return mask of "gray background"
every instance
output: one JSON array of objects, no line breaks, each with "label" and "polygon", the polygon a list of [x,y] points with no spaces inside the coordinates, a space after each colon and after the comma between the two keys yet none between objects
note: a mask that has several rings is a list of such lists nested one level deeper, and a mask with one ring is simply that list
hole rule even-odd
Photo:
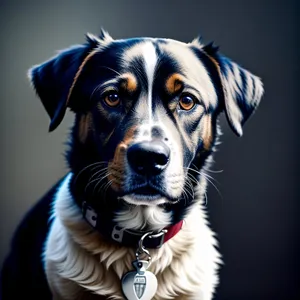
[{"label": "gray background", "polygon": [[83,41],[85,32],[99,33],[101,25],[116,39],[136,36],[169,37],[188,42],[201,33],[206,41],[215,40],[221,47],[222,52],[261,77],[264,81],[266,93],[257,112],[245,126],[243,138],[237,138],[230,130],[224,117],[220,118],[224,133],[213,170],[225,170],[213,176],[218,180],[217,184],[221,197],[211,185],[209,189],[208,208],[212,226],[218,233],[225,264],[221,272],[221,281],[217,299],[270,299],[293,300],[299,296],[299,259],[296,254],[300,252],[299,235],[299,131],[298,119],[300,104],[298,93],[299,79],[298,20],[299,14],[294,0],[276,1],[259,0],[243,1],[233,0],[225,1],[123,1],[0,1],[0,30],[1,52],[0,93],[1,107],[0,130],[1,150],[0,265],[7,252],[10,238],[20,219],[29,208],[34,203],[67,171],[63,156],[65,137],[74,117],[69,112],[62,125],[53,133],[48,133],[49,120],[41,104],[32,90],[26,76],[27,69],[32,65],[47,59],[58,50]]}]

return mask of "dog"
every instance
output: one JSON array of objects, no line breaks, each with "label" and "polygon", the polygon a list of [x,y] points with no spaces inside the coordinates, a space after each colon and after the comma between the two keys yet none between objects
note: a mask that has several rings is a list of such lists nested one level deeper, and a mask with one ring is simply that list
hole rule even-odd
[{"label": "dog", "polygon": [[199,37],[188,43],[159,38],[136,38],[115,40],[103,29],[100,35],[87,34],[86,43],[65,49],[49,60],[30,69],[29,76],[33,87],[51,119],[49,131],[55,130],[62,121],[68,108],[75,114],[75,121],[69,137],[66,155],[69,172],[28,213],[18,228],[2,270],[2,299],[15,299],[14,295],[19,292],[26,296],[38,295],[42,299],[111,299],[146,300],[153,299],[208,300],[212,299],[219,280],[218,272],[222,262],[215,234],[209,227],[205,205],[207,175],[220,133],[218,118],[223,111],[231,128],[237,136],[242,136],[244,124],[256,109],[263,95],[263,85],[261,79],[224,56],[213,43],[204,45]]}]

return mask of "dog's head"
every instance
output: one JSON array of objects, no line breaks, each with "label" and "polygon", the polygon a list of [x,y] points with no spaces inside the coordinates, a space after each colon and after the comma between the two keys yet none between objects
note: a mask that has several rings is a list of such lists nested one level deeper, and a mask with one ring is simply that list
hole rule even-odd
[{"label": "dog's head", "polygon": [[123,40],[114,40],[103,31],[100,36],[87,35],[87,43],[63,51],[50,60],[31,69],[30,74],[33,85],[51,119],[50,131],[54,130],[61,122],[68,107],[77,114],[72,134],[72,143],[68,158],[71,169],[75,175],[75,179],[84,178],[82,185],[86,193],[93,194],[96,201],[110,203],[114,201],[135,205],[153,206],[157,205],[167,210],[178,209],[183,213],[176,217],[181,218],[185,209],[194,202],[194,189],[205,165],[214,148],[217,136],[217,118],[220,112],[224,111],[231,127],[238,136],[242,136],[242,126],[259,104],[263,91],[261,80],[219,53],[213,45],[203,46],[198,38],[189,44],[167,39],[138,38]]}]

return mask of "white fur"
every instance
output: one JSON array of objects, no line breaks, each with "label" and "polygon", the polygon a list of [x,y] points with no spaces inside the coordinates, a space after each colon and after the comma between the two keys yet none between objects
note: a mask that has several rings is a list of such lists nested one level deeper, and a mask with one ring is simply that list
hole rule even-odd
[{"label": "white fur", "polygon": [[154,74],[157,62],[157,57],[155,49],[152,43],[148,42],[143,45],[142,52],[145,64],[145,69],[148,82],[148,102],[149,120],[151,126],[152,120],[152,93],[154,77]]},{"label": "white fur", "polygon": [[[229,119],[236,131],[239,136],[242,136],[243,132],[242,127],[243,114],[238,106],[237,101],[237,96],[241,94],[241,89],[245,91],[245,101],[249,106],[249,104],[255,109],[258,105],[264,92],[263,85],[260,78],[252,74],[244,69],[239,69],[240,67],[235,63],[233,62],[231,63],[233,70],[232,72],[230,67],[226,65],[226,71],[227,75],[225,76],[221,73],[222,83],[224,88],[225,102],[226,109]],[[241,78],[240,72],[243,72],[246,80],[245,87],[243,85]]]},{"label": "white fur", "polygon": [[[148,91],[147,95],[143,94],[142,96],[145,97],[145,101],[140,101],[141,105],[147,105],[147,109],[148,113],[148,122],[149,122],[148,126],[151,126],[153,117],[152,114],[152,96],[153,86],[155,71],[158,59],[155,48],[152,42],[153,39],[148,39],[150,40],[133,46],[126,51],[124,53],[122,58],[124,69],[126,69],[132,60],[138,57],[142,57],[144,62],[144,66],[147,79],[147,83]],[[143,110],[137,110],[140,111],[145,111]]]},{"label": "white fur", "polygon": [[[241,121],[243,117],[241,110],[239,108],[236,103],[235,97],[239,90],[238,82],[236,80],[236,75],[232,73],[228,65],[226,68],[228,73],[227,77],[227,81],[223,75],[223,81],[225,97],[226,100],[225,103],[228,114],[228,115],[234,126],[237,131],[238,135],[242,136],[242,130]],[[237,64],[232,64],[236,67],[234,67],[235,73],[237,73]]]},{"label": "white fur", "polygon": [[[134,249],[127,248],[107,242],[83,219],[80,209],[76,206],[67,187],[73,174],[69,174],[59,189],[55,198],[53,218],[53,224],[47,240],[45,251],[46,272],[49,284],[54,295],[54,299],[86,299],[87,291],[90,295],[101,295],[111,299],[124,299],[120,287],[120,280],[123,274],[132,269],[131,263],[134,259]],[[213,233],[208,226],[204,209],[201,201],[206,184],[204,178],[198,188],[197,196],[199,200],[190,210],[185,220],[182,230],[174,237],[157,250],[150,250],[153,261],[149,269],[158,277],[158,290],[153,300],[173,299],[182,300],[210,300],[218,280],[217,271],[219,262],[221,264],[220,256],[215,248],[217,244]],[[150,219],[157,221],[157,211],[149,209],[148,216],[154,214]]]},{"label": "white fur", "polygon": [[171,217],[170,213],[164,212],[162,208],[153,205],[149,206],[143,205],[130,205],[125,209],[117,214],[114,221],[117,222],[120,227],[128,229],[137,230],[143,229],[147,226],[149,228],[153,231],[157,230],[161,230],[171,224]]}]

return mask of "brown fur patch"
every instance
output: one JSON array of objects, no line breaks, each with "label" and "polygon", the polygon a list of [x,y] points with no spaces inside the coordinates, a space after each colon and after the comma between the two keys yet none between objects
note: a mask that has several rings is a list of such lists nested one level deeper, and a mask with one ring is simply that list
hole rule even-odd
[{"label": "brown fur patch", "polygon": [[130,73],[126,73],[121,77],[125,80],[124,83],[123,82],[122,87],[126,90],[131,93],[135,92],[137,89],[137,81],[134,75]]},{"label": "brown fur patch", "polygon": [[165,85],[166,89],[169,94],[173,94],[179,91],[183,86],[183,79],[182,75],[178,74],[179,73],[174,73],[168,78]]},{"label": "brown fur patch", "polygon": [[108,174],[108,179],[112,184],[111,183],[111,188],[117,191],[121,190],[123,181],[124,181],[124,172],[125,162],[124,157],[125,159],[126,148],[124,144],[125,143],[120,143],[116,149],[115,154],[113,160],[109,163],[108,167],[108,171],[109,175]]},{"label": "brown fur patch", "polygon": [[97,48],[89,53],[83,61],[81,65],[79,66],[78,71],[77,71],[72,83],[71,87],[69,91],[66,103],[66,105],[67,107],[73,90],[78,79],[84,67],[89,60],[98,52],[99,52],[99,49]]},{"label": "brown fur patch", "polygon": [[92,117],[91,113],[87,113],[87,114],[82,116],[79,121],[79,125],[78,136],[81,143],[85,143],[86,139],[87,139],[88,133],[92,126]]},{"label": "brown fur patch", "polygon": [[216,61],[217,60],[205,52],[206,56],[211,60],[216,67],[217,70],[220,77],[221,83],[223,90],[225,90],[224,86],[223,79],[219,63]]},{"label": "brown fur patch", "polygon": [[209,58],[215,65],[219,73],[220,75],[221,73],[221,72],[219,64],[215,59],[206,53],[206,54]]},{"label": "brown fur patch", "polygon": [[126,146],[126,147],[130,144],[133,139],[135,135],[136,129],[137,131],[137,126],[135,125],[131,127],[130,127],[126,133],[124,137],[123,142]]},{"label": "brown fur patch", "polygon": [[131,126],[133,127],[129,128],[125,135],[123,139],[116,148],[113,160],[109,163],[108,168],[108,174],[109,172],[108,180],[112,182],[111,186],[112,188],[113,189],[117,191],[121,190],[123,181],[124,181],[125,169],[125,157],[128,146],[132,141],[134,137],[137,126]]},{"label": "brown fur patch", "polygon": [[203,126],[202,137],[204,148],[205,150],[209,150],[211,147],[211,145],[213,138],[211,118],[211,116],[207,114],[203,116],[202,125]]}]

